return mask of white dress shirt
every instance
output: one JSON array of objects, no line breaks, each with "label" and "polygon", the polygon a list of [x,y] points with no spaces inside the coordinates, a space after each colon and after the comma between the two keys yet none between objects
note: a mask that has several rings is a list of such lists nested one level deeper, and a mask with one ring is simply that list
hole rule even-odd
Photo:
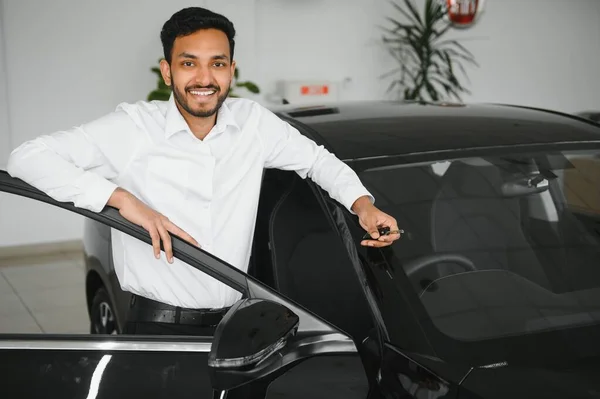
[{"label": "white dress shirt", "polygon": [[[165,216],[197,240],[202,249],[246,272],[248,266],[257,211],[263,168],[276,168],[295,171],[303,178],[309,177],[349,210],[356,199],[365,195],[374,200],[351,169],[337,158],[256,102],[246,99],[228,98],[218,112],[216,124],[202,141],[193,135],[171,97],[170,101],[121,103],[115,111],[96,120],[68,130],[42,136],[22,144],[12,152],[8,164],[8,172],[46,193],[54,199],[96,212],[101,211],[117,186],[122,187]],[[112,236],[114,266],[122,289],[163,303],[190,308],[219,308],[231,305],[241,297],[239,293],[177,259],[169,265],[164,254],[157,261],[151,246],[113,229]]]}]

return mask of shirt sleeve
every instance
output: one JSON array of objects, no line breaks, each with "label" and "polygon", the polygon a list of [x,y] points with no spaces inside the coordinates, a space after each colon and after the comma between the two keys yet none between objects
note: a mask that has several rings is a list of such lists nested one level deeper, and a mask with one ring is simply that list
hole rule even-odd
[{"label": "shirt sleeve", "polygon": [[349,212],[354,213],[351,208],[355,201],[362,196],[367,196],[373,204],[375,198],[363,185],[355,172],[346,164],[322,146],[302,134],[295,128],[288,123],[282,120],[270,111],[263,109],[261,119],[258,126],[259,134],[265,155],[265,167],[294,171],[302,178],[308,177],[326,191],[334,199],[341,203]]},{"label": "shirt sleeve", "polygon": [[12,176],[20,179],[40,190],[59,202],[72,202],[75,206],[97,212],[102,210],[117,187],[115,180],[131,155],[137,126],[125,111],[119,110],[91,122],[68,130],[40,136],[32,140],[23,143],[11,152],[6,171]]}]

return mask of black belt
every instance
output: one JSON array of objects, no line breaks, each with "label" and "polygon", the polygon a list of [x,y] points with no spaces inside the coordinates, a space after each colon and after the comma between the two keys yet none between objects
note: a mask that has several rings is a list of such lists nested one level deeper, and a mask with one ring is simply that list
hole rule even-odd
[{"label": "black belt", "polygon": [[173,306],[136,295],[132,295],[128,316],[128,321],[137,322],[154,322],[191,325],[206,326],[217,326],[229,308],[211,309],[192,309]]}]

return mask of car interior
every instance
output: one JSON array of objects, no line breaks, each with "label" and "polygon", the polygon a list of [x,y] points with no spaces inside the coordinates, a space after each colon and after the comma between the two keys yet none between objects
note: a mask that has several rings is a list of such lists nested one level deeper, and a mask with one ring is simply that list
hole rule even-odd
[{"label": "car interior", "polygon": [[[563,156],[553,155],[539,158],[516,157],[463,159],[445,163],[403,167],[391,167],[363,172],[361,178],[376,197],[382,210],[393,215],[405,230],[409,244],[394,244],[394,258],[402,265],[427,312],[439,329],[449,335],[465,339],[471,339],[532,331],[586,321],[597,323],[600,319],[600,270],[597,266],[600,259],[599,233],[589,225],[597,225],[599,218],[584,218],[569,205],[564,193],[569,193],[568,184],[584,174]],[[571,176],[565,184],[565,175]]]},{"label": "car interior", "polygon": [[[365,298],[342,243],[327,218],[310,186],[295,173],[277,170],[268,170],[265,175],[259,208],[259,215],[255,233],[253,256],[251,262],[250,273],[279,292],[335,325],[359,342],[366,337],[373,325]],[[264,217],[264,212],[268,213],[269,217]],[[261,243],[265,243],[266,247],[260,247]]]}]

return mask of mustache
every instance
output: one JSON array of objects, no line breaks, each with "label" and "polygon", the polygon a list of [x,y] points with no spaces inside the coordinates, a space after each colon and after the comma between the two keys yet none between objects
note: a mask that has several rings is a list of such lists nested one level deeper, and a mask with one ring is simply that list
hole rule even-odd
[{"label": "mustache", "polygon": [[216,91],[220,91],[220,87],[212,84],[211,85],[203,86],[197,85],[191,86],[186,88],[186,91],[196,90],[203,89],[212,89]]}]

